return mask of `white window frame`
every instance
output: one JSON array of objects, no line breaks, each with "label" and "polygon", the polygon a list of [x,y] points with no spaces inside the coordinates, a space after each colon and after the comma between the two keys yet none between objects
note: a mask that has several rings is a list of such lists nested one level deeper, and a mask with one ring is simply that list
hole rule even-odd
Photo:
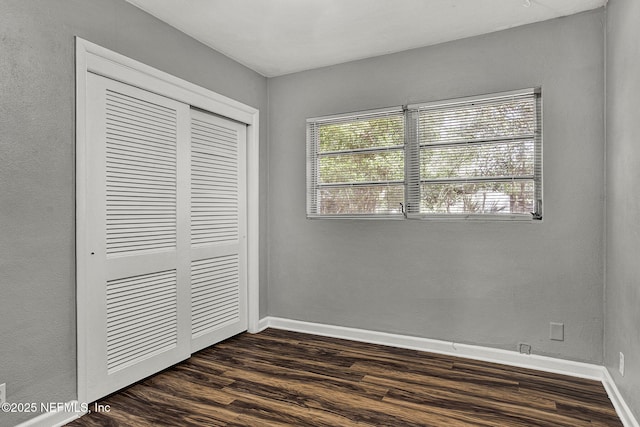
[{"label": "white window frame", "polygon": [[[518,90],[409,105],[402,107],[395,107],[318,117],[307,119],[307,218],[312,219],[352,218],[373,219],[409,219],[459,221],[475,220],[502,221],[542,221],[542,156],[542,96],[540,88],[528,88]],[[524,96],[534,96],[536,104],[536,126],[534,138],[534,198],[535,212],[528,214],[511,213],[507,214],[475,214],[471,213],[455,214],[428,214],[420,212],[420,185],[422,181],[420,175],[420,143],[418,136],[418,118],[421,111],[435,108],[439,109],[473,104],[477,102],[489,102]],[[347,121],[351,118],[355,119],[383,112],[393,112],[404,109],[405,147],[404,157],[405,167],[404,181],[405,189],[403,205],[403,215],[377,214],[352,214],[348,215],[322,214],[317,212],[318,174],[317,158],[318,136],[313,130],[313,126],[325,122]],[[500,179],[486,178],[487,182],[496,182]],[[456,182],[465,182],[461,179],[454,180]],[[513,180],[521,179],[517,177]]]}]

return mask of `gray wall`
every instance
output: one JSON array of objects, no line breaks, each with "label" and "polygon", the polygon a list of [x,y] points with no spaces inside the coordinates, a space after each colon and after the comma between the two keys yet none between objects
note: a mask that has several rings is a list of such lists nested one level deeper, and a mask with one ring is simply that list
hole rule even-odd
[{"label": "gray wall", "polygon": [[[640,127],[638,101],[640,97],[640,30],[640,3],[636,0],[609,0],[607,8],[607,102],[606,106],[607,122],[607,255],[605,297],[605,363],[623,396],[634,412],[636,418],[640,421],[640,265],[638,258],[640,251],[640,232],[638,187],[640,180]],[[625,373],[624,378],[618,373],[619,351],[625,354]]]},{"label": "gray wall", "polygon": [[[0,213],[0,363],[0,383],[6,382],[9,400],[15,402],[62,402],[76,398],[74,203],[74,34],[81,37],[197,84],[255,107],[261,110],[261,141],[266,142],[267,83],[265,78],[199,43],[122,0],[1,0],[0,5]],[[29,418],[29,414],[13,417],[0,412],[0,426],[11,425]],[[262,150],[262,182],[266,183],[266,150]],[[266,284],[266,255],[261,268],[261,282]],[[266,209],[262,210],[261,227],[266,231]],[[262,202],[266,207],[266,188],[261,188]],[[262,299],[262,314],[266,314],[266,299]],[[264,254],[266,239],[261,239]]]},{"label": "gray wall", "polygon": [[[603,90],[603,9],[455,42],[269,79],[269,217],[268,246],[269,262],[268,315],[489,346],[514,350],[520,341],[532,344],[534,353],[596,363],[602,363],[603,311],[603,165],[604,161]],[[315,116],[531,87],[543,87],[544,119],[544,219],[543,223],[501,222],[451,222],[305,219],[305,118]],[[565,342],[549,341],[549,321],[565,322]]]},{"label": "gray wall", "polygon": [[[0,383],[6,382],[11,401],[66,401],[75,398],[74,107],[74,34],[261,110],[261,141],[271,138],[268,151],[263,143],[261,151],[261,314],[513,349],[522,341],[532,344],[534,353],[597,363],[602,362],[604,241],[603,147],[603,10],[599,10],[455,42],[276,78],[269,81],[120,0],[1,0],[0,17],[0,296]],[[527,223],[305,220],[305,121],[306,117],[514,89],[542,85],[544,100],[544,162],[545,222]],[[631,140],[640,132],[633,103],[639,94],[640,53],[638,49],[640,6],[634,0],[610,0],[608,8],[607,192],[606,363],[628,402],[640,417],[640,366],[634,358],[640,353],[640,289],[637,262],[639,226],[633,221],[638,201],[633,197],[640,153]],[[565,322],[565,342],[548,341],[548,321]],[[627,354],[627,373],[621,378],[616,371],[619,350]],[[0,425],[12,425],[29,417],[0,415]]]}]

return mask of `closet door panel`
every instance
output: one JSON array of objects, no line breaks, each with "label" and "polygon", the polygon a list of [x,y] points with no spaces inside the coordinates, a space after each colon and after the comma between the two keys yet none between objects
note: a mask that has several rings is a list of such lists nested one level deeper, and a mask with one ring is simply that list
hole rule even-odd
[{"label": "closet door panel", "polygon": [[192,110],[191,123],[191,261],[192,351],[196,351],[241,332],[247,329],[246,264],[246,207],[245,160],[246,126],[208,113]]},{"label": "closet door panel", "polygon": [[87,118],[86,176],[77,178],[86,181],[86,256],[87,330],[86,355],[87,400],[96,400],[185,359],[192,353],[247,329],[246,240],[246,174],[245,163],[246,125],[190,108],[186,104],[97,75],[87,74]]},{"label": "closet door panel", "polygon": [[88,352],[87,356],[88,400],[95,400],[189,357],[190,302],[189,295],[189,199],[180,193],[188,194],[188,183],[180,181],[179,177],[188,173],[189,106],[100,76],[88,74],[87,177],[87,214],[88,246],[91,252],[88,260],[89,321]]}]

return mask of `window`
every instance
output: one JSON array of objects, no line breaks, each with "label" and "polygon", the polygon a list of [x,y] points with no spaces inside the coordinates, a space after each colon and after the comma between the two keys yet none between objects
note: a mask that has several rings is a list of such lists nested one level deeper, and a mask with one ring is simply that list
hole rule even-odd
[{"label": "window", "polygon": [[307,147],[307,217],[440,218],[542,219],[542,178],[541,101],[539,90],[529,89],[486,96],[414,105],[405,107],[318,118],[308,120]]},{"label": "window", "polygon": [[404,114],[401,108],[372,111],[351,115],[336,116],[313,119],[308,122],[308,168],[307,173],[308,217],[331,216],[337,217],[356,216],[402,217],[401,203],[405,201],[404,140]]}]

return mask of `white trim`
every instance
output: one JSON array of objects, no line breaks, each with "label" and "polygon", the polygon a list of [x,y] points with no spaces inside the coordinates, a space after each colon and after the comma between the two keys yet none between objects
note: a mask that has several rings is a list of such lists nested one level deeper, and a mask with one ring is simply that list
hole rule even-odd
[{"label": "white trim", "polygon": [[536,355],[528,355],[506,350],[425,338],[337,326],[307,322],[275,317],[268,317],[267,323],[269,327],[318,335],[384,345],[448,355],[539,370],[597,380],[602,380],[602,366],[590,364]]},{"label": "white trim", "polygon": [[492,101],[500,99],[510,98],[540,93],[541,89],[538,87],[536,88],[528,88],[516,90],[494,93],[442,100],[430,101],[431,102],[416,103],[407,105],[406,109],[437,109],[445,107],[450,107],[455,105],[466,104],[478,101]]},{"label": "white trim", "polygon": [[640,427],[640,425],[634,416],[631,410],[623,398],[613,378],[607,368],[603,366],[603,378],[602,382],[613,405],[624,426],[627,427]]},{"label": "white trim", "polygon": [[87,326],[87,311],[80,308],[81,302],[87,301],[89,297],[84,286],[79,285],[86,282],[86,260],[87,246],[86,237],[87,233],[86,226],[86,196],[87,192],[86,185],[87,180],[86,153],[86,126],[87,120],[86,103],[87,81],[87,60],[88,50],[83,44],[81,39],[76,38],[76,62],[75,66],[76,92],[75,96],[76,108],[76,134],[75,157],[76,167],[75,180],[76,186],[75,190],[76,214],[75,222],[76,232],[76,327],[77,353],[77,400],[84,400],[87,388],[87,367],[86,358],[87,339],[89,332]]},{"label": "white trim", "polygon": [[248,317],[248,332],[257,332],[260,318],[259,307],[259,213],[259,142],[259,112],[256,110],[252,118],[252,124],[247,127],[246,146],[247,161],[246,166],[246,189],[247,203],[246,207],[247,223],[246,233],[247,237],[247,285]]},{"label": "white trim", "polygon": [[[272,319],[274,318],[266,317],[261,319],[260,318],[258,330],[255,332],[257,333],[261,332],[269,327],[270,327],[270,319]],[[280,328],[283,329],[285,328]]]},{"label": "white trim", "polygon": [[429,214],[411,213],[406,215],[410,219],[416,219],[428,221],[452,221],[454,222],[463,220],[468,221],[482,222],[484,221],[489,222],[502,221],[543,222],[541,221],[534,221],[532,214],[453,214]]},{"label": "white trim", "polygon": [[[401,214],[307,214],[306,218],[310,220],[322,219],[323,220],[327,219],[332,220],[356,219],[359,220],[403,220],[406,218]],[[344,186],[348,188],[348,185]]]},{"label": "white trim", "polygon": [[76,50],[83,50],[83,71],[88,71],[144,89],[188,104],[253,126],[253,115],[259,111],[257,109],[162,71],[78,37],[76,37]]},{"label": "white trim", "polygon": [[449,355],[494,363],[497,363],[593,380],[601,381],[620,419],[625,427],[640,427],[618,389],[612,377],[604,366],[537,355],[528,355],[506,350],[439,340],[352,328],[268,316],[260,320],[261,330],[269,327],[273,328],[363,342]]},{"label": "white trim", "polygon": [[76,248],[77,288],[77,359],[78,401],[84,401],[86,394],[86,337],[89,332],[86,327],[86,311],[83,303],[88,297],[82,285],[86,281],[85,260],[87,256],[86,233],[83,226],[86,215],[86,207],[84,197],[86,193],[85,183],[86,167],[85,161],[86,127],[86,75],[90,72],[114,79],[188,104],[243,123],[247,125],[247,252],[248,330],[253,333],[259,329],[259,118],[259,111],[255,108],[244,104],[161,71],[77,37],[76,38]]},{"label": "white trim", "polygon": [[327,121],[336,121],[360,119],[365,119],[370,116],[375,116],[388,114],[403,113],[403,106],[392,106],[389,107],[374,109],[343,113],[307,118],[306,123],[314,123],[318,122],[321,123]]},{"label": "white trim", "polygon": [[[85,414],[85,412],[50,411],[42,414],[17,425],[16,427],[61,427]],[[81,406],[76,400],[65,403],[65,406],[69,407],[78,408]]]}]

